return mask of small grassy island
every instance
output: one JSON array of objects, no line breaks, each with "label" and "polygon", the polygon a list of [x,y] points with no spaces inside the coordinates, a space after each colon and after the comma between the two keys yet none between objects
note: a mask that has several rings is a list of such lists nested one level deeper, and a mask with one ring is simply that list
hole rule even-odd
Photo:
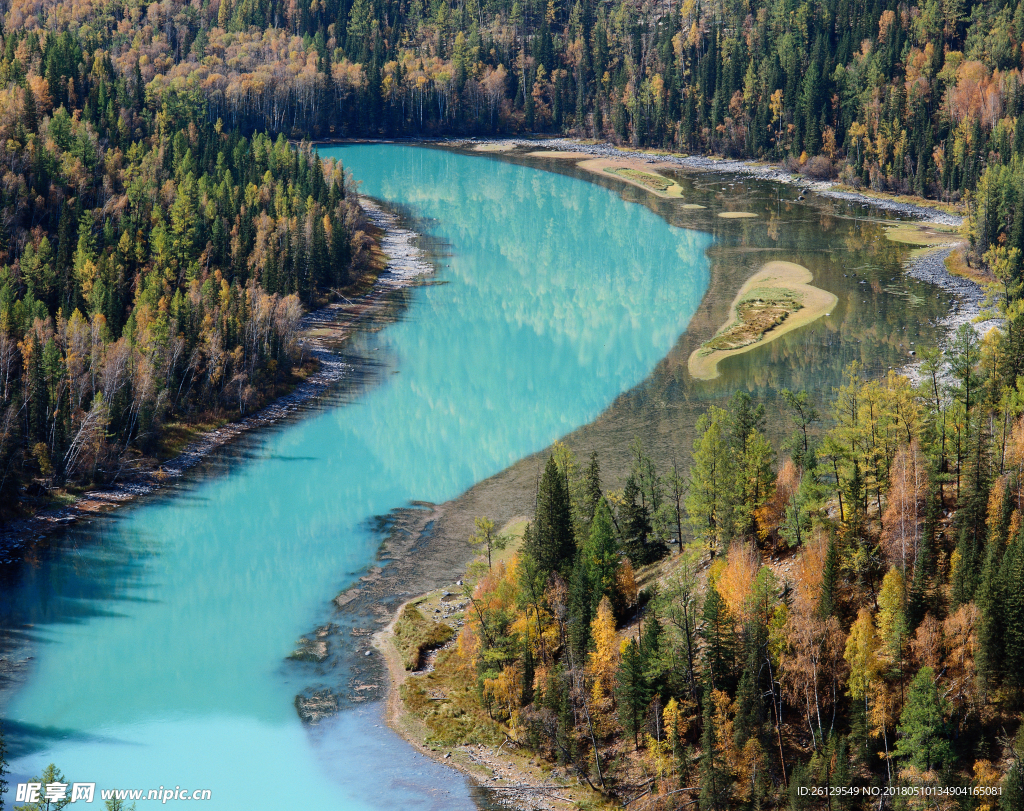
[{"label": "small grassy island", "polygon": [[652,170],[660,167],[656,164],[652,165],[637,160],[597,158],[580,162],[579,167],[596,174],[609,175],[653,193],[660,197],[678,199],[683,196],[683,188],[673,180]]},{"label": "small grassy island", "polygon": [[790,262],[774,261],[766,264],[743,285],[733,302],[725,325],[712,337],[691,354],[688,363],[689,372],[695,379],[710,380],[718,376],[718,364],[723,358],[748,351],[810,322],[831,311],[837,302],[836,295],[811,285],[812,274],[806,267]]},{"label": "small grassy island", "polygon": [[661,197],[679,199],[683,194],[683,188],[679,183],[652,170],[664,167],[669,168],[669,164],[650,164],[642,160],[626,158],[593,158],[582,160],[587,153],[560,151],[534,151],[526,154],[531,157],[579,160],[578,167],[597,175],[611,175],[632,185],[640,187]]}]

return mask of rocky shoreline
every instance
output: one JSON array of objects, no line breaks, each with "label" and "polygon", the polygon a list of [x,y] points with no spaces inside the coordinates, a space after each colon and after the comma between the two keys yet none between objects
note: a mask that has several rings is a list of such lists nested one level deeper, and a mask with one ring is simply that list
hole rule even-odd
[{"label": "rocky shoreline", "polygon": [[215,450],[251,430],[272,425],[288,417],[323,394],[353,371],[353,367],[334,351],[361,324],[382,310],[391,294],[416,282],[419,277],[432,273],[434,269],[414,243],[418,235],[400,224],[397,217],[367,198],[361,197],[360,202],[368,218],[383,233],[379,248],[389,261],[369,292],[341,303],[334,303],[305,315],[301,323],[303,356],[316,358],[318,369],[292,390],[254,414],[207,432],[191,443],[177,456],[159,465],[134,469],[123,481],[87,492],[70,504],[44,509],[29,517],[11,521],[0,527],[0,565],[17,561],[19,551],[43,539],[51,533],[85,519],[92,518],[154,493],[176,481]]},{"label": "rocky shoreline", "polygon": [[966,277],[950,274],[945,262],[956,246],[951,246],[929,251],[909,261],[905,267],[905,273],[912,278],[932,284],[952,294],[956,300],[948,316],[940,321],[941,325],[952,331],[966,323],[973,324],[979,335],[983,334],[991,327],[1001,322],[997,317],[978,322],[974,322],[986,309],[987,292],[979,283]]}]

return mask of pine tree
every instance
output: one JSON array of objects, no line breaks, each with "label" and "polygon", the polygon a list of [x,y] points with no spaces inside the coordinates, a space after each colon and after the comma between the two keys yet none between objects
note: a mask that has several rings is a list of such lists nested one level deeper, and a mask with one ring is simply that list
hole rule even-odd
[{"label": "pine tree", "polygon": [[818,607],[818,612],[821,619],[826,619],[836,613],[838,602],[838,586],[840,573],[839,569],[840,563],[838,545],[833,536],[829,541],[822,577],[821,588],[821,594]]},{"label": "pine tree", "polygon": [[727,606],[717,589],[713,585],[709,585],[703,607],[703,625],[701,635],[705,642],[704,656],[705,660],[705,676],[712,689],[724,689],[732,680],[734,664],[734,644],[733,621]]},{"label": "pine tree", "polygon": [[644,657],[640,646],[635,639],[629,639],[623,647],[621,660],[617,673],[617,683],[616,696],[620,721],[627,734],[634,736],[635,749],[639,750],[639,734],[650,697],[650,691],[645,672]]},{"label": "pine tree", "polygon": [[939,696],[933,668],[923,666],[911,683],[908,697],[897,728],[899,736],[895,751],[896,756],[923,771],[936,767],[945,767],[955,758],[949,738],[949,732],[944,717],[943,703]]},{"label": "pine tree", "polygon": [[538,492],[536,517],[533,525],[530,545],[525,547],[547,573],[567,569],[572,563],[574,547],[569,495],[565,480],[558,470],[553,456],[550,456],[541,479]]}]

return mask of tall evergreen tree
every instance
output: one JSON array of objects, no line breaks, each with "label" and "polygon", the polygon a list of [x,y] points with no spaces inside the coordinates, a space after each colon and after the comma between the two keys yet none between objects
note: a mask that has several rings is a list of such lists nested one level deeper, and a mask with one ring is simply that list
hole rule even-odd
[{"label": "tall evergreen tree", "polygon": [[733,621],[727,606],[717,589],[713,585],[709,585],[704,602],[701,635],[705,642],[704,655],[704,664],[705,678],[712,689],[724,689],[732,681],[735,655],[734,647]]},{"label": "tall evergreen tree", "polygon": [[819,615],[823,620],[836,613],[838,602],[838,593],[840,558],[836,538],[832,536],[829,540],[821,584],[821,594],[818,607]]},{"label": "tall evergreen tree", "polygon": [[573,561],[574,545],[569,494],[566,481],[556,466],[555,458],[550,456],[539,484],[536,515],[532,528],[530,543],[526,548],[546,572],[568,571]]},{"label": "tall evergreen tree", "polygon": [[944,718],[944,708],[937,689],[934,670],[927,666],[921,668],[911,683],[907,701],[900,718],[898,729],[899,737],[895,752],[896,756],[923,771],[948,765],[954,758],[947,724]]},{"label": "tall evergreen tree", "polygon": [[657,550],[650,537],[652,529],[649,509],[642,501],[642,494],[635,476],[631,474],[626,481],[620,508],[620,521],[623,537],[623,549],[636,567],[649,563],[655,558]]},{"label": "tall evergreen tree", "polygon": [[728,773],[718,751],[720,744],[718,731],[715,726],[715,716],[712,690],[709,685],[705,691],[703,701],[703,710],[700,763],[700,790],[698,799],[700,811],[723,811],[729,807],[730,794]]},{"label": "tall evergreen tree", "polygon": [[639,750],[639,735],[650,696],[650,689],[647,678],[643,653],[636,639],[629,639],[623,649],[621,661],[617,673],[617,682],[616,697],[620,721],[627,734],[633,736],[635,749]]}]

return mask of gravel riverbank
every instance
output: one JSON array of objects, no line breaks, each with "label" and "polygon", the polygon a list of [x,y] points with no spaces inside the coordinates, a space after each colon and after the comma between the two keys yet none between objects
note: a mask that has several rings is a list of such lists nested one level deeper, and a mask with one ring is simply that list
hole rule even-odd
[{"label": "gravel riverbank", "polygon": [[956,298],[948,316],[940,323],[952,332],[965,323],[972,323],[979,335],[983,335],[988,329],[1001,323],[1001,319],[991,318],[975,323],[976,319],[992,306],[986,306],[987,293],[981,285],[968,278],[951,274],[946,266],[945,260],[955,248],[947,247],[927,252],[909,261],[905,267],[906,274],[913,278],[933,284],[952,294]]}]

